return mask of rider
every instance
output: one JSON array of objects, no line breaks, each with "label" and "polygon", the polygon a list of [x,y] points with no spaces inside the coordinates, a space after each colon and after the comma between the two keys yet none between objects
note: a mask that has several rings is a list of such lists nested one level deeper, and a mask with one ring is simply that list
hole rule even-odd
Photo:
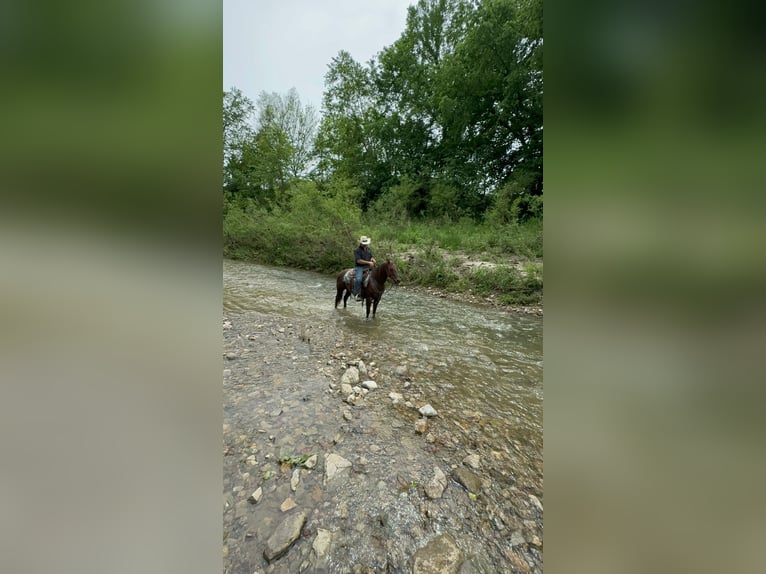
[{"label": "rider", "polygon": [[353,293],[356,297],[357,302],[363,300],[360,290],[363,271],[367,268],[371,268],[375,265],[375,260],[369,247],[371,242],[370,238],[366,236],[362,236],[359,241],[359,245],[354,251],[354,264],[355,278],[353,288]]}]

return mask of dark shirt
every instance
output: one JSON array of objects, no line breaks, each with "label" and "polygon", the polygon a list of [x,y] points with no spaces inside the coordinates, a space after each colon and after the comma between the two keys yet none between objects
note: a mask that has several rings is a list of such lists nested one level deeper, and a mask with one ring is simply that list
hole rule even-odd
[{"label": "dark shirt", "polygon": [[[361,266],[356,262],[360,259],[367,261],[371,260],[373,256],[371,251],[368,246],[363,246],[359,245],[354,251],[354,266]],[[366,267],[368,265],[362,265]]]}]

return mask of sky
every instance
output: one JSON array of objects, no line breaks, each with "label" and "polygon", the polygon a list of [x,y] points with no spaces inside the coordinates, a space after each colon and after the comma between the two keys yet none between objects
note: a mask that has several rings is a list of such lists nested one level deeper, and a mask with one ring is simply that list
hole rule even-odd
[{"label": "sky", "polygon": [[395,41],[403,32],[406,20],[407,7],[417,0],[223,0],[223,84],[224,91],[236,87],[254,102],[261,91],[283,94],[295,87],[303,105],[310,103],[320,112],[325,75],[329,62],[341,50],[347,50],[355,60],[364,64],[377,53]]}]

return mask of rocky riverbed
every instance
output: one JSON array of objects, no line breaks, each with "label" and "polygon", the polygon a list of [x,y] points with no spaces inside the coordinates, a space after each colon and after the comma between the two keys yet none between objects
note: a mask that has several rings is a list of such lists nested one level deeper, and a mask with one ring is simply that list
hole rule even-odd
[{"label": "rocky riverbed", "polygon": [[224,314],[223,396],[224,534],[223,544],[224,572],[235,574],[313,572],[342,573],[432,573],[542,572],[543,508],[541,443],[507,436],[483,412],[462,410],[457,404],[440,413],[430,405],[433,400],[404,362],[399,349],[371,348],[363,338],[353,339],[334,323],[310,324],[282,315],[244,311]]}]

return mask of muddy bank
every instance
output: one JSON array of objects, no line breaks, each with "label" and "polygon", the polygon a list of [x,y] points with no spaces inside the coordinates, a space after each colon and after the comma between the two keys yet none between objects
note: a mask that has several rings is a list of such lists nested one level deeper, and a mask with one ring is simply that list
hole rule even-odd
[{"label": "muddy bank", "polygon": [[451,416],[426,410],[430,399],[409,372],[397,349],[369,348],[363,339],[355,340],[330,321],[311,325],[283,316],[246,311],[224,315],[223,401],[224,521],[224,571],[234,573],[330,572],[335,573],[426,572],[435,567],[447,572],[542,572],[542,452],[524,440],[492,435],[493,422],[481,412],[450,409]]}]

